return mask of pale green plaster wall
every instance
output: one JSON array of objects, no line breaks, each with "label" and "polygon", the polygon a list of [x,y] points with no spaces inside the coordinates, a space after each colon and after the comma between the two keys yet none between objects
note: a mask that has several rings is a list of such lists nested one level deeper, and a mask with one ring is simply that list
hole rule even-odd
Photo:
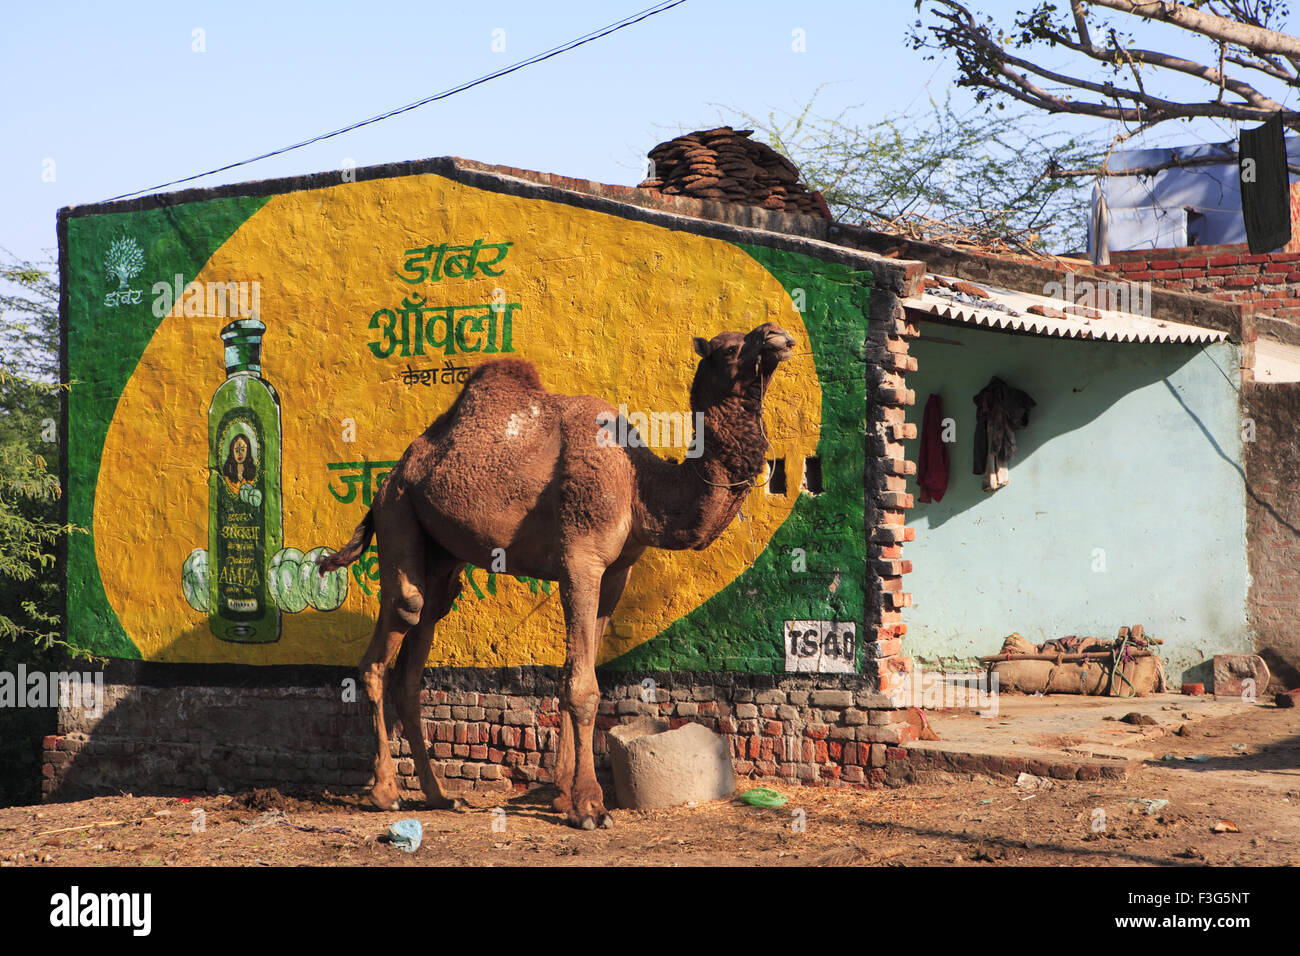
[{"label": "pale green plaster wall", "polygon": [[[1205,675],[1204,663],[1217,653],[1253,650],[1245,614],[1248,585],[1239,398],[1229,380],[1238,381],[1238,347],[1227,343],[1202,346],[1065,341],[925,322],[911,350],[920,367],[906,378],[917,397],[908,419],[920,426],[926,400],[937,390],[956,425],[948,490],[941,503],[921,504],[914,477],[907,482],[917,502],[907,518],[917,537],[903,549],[915,570],[904,580],[915,604],[904,612],[906,652],[926,663],[997,653],[1005,636],[1015,630],[1036,643],[1072,634],[1113,637],[1120,625],[1140,623],[1165,642],[1163,652],[1171,681]],[[1010,468],[1010,485],[987,494],[973,472],[974,396],[995,375],[1030,394],[1037,403]],[[908,460],[918,460],[919,438],[906,443]]]}]

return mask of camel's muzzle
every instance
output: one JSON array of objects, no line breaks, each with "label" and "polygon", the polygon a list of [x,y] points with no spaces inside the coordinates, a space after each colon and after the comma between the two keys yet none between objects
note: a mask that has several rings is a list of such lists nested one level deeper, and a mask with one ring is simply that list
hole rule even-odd
[{"label": "camel's muzzle", "polygon": [[766,333],[763,345],[764,356],[771,355],[779,362],[788,360],[792,357],[795,344],[793,336],[783,330],[776,329]]},{"label": "camel's muzzle", "polygon": [[762,332],[762,339],[760,347],[760,364],[764,374],[771,374],[780,363],[788,360],[792,357],[796,339],[786,331],[774,325],[769,324]]}]

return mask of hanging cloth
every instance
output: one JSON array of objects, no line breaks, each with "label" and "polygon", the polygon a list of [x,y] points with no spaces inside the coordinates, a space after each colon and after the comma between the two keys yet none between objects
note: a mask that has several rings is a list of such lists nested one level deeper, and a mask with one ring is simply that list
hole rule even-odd
[{"label": "hanging cloth", "polygon": [[1109,233],[1110,215],[1105,194],[1101,187],[1100,178],[1093,186],[1088,235],[1090,261],[1095,265],[1109,265]]},{"label": "hanging cloth", "polygon": [[972,398],[977,407],[973,468],[973,473],[985,475],[983,489],[987,492],[995,491],[1009,482],[1009,464],[1017,449],[1014,431],[1026,427],[1029,421],[1029,410],[1037,404],[1028,394],[1007,384],[994,376],[987,386]]},{"label": "hanging cloth", "polygon": [[1281,112],[1267,119],[1261,127],[1240,132],[1238,169],[1240,181],[1242,212],[1250,253],[1255,254],[1268,253],[1286,246],[1291,238],[1289,175]]},{"label": "hanging cloth", "polygon": [[920,490],[921,503],[941,502],[946,490],[949,478],[949,457],[946,445],[942,440],[943,405],[939,393],[932,393],[929,398],[924,409],[918,464],[917,479]]}]

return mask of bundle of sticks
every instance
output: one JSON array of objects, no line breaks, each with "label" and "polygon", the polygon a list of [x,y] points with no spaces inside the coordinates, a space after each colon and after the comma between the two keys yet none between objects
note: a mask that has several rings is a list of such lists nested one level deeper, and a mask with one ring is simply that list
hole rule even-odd
[{"label": "bundle of sticks", "polygon": [[[907,211],[894,216],[876,214],[860,224],[866,228],[912,240],[966,248],[979,252],[998,255],[1018,253],[1033,259],[1055,258],[1035,249],[1033,245],[1040,237],[1038,232],[1028,228],[1008,232],[1000,231],[995,224],[1000,210],[972,209],[937,218],[915,211]],[[989,214],[990,223],[983,225],[971,222],[970,217],[976,213]]]}]

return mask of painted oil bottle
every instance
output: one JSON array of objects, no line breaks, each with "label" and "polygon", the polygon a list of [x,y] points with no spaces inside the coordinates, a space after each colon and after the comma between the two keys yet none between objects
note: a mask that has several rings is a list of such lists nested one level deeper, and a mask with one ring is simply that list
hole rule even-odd
[{"label": "painted oil bottle", "polygon": [[214,394],[208,414],[209,522],[209,627],[214,636],[227,641],[242,643],[272,643],[280,637],[280,612],[271,597],[267,580],[268,560],[282,548],[281,443],[280,399],[274,387],[262,377],[261,354],[265,325],[255,317],[232,321],[221,330],[227,377]]}]

